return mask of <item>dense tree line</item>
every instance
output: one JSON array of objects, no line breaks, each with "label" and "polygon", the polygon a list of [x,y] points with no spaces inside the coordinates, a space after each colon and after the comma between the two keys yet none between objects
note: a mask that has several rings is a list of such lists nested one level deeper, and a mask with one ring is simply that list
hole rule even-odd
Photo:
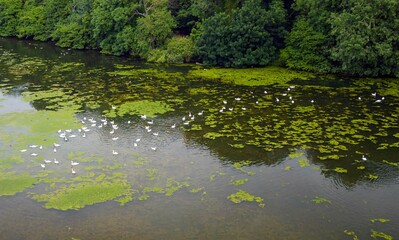
[{"label": "dense tree line", "polygon": [[150,61],[175,63],[191,61],[199,61],[211,66],[238,67],[247,67],[280,64],[295,69],[325,73],[329,72],[362,76],[399,76],[399,1],[394,0],[201,0],[0,0],[0,36],[16,36],[20,38],[31,38],[42,41],[55,41],[59,46],[80,49],[99,49],[105,53],[117,55],[129,55],[146,59]]}]

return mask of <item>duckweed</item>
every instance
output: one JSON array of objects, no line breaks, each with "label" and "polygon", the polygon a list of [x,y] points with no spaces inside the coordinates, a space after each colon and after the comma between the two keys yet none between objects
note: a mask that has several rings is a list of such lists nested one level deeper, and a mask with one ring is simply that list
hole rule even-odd
[{"label": "duckweed", "polygon": [[331,201],[325,198],[317,197],[313,199],[310,201],[317,203],[331,203]]},{"label": "duckweed", "polygon": [[153,118],[160,114],[163,114],[170,111],[174,111],[174,110],[171,106],[164,102],[159,101],[155,101],[144,100],[140,101],[128,102],[122,104],[115,109],[109,110],[104,111],[104,114],[109,117],[123,116],[130,115],[146,115],[149,117]]},{"label": "duckweed", "polygon": [[38,184],[38,179],[32,176],[27,173],[21,174],[17,174],[14,172],[9,172],[5,173],[3,171],[0,175],[0,196],[8,196],[15,195],[16,193],[24,191],[25,189],[33,187],[37,182]]},{"label": "duckweed", "polygon": [[59,210],[77,210],[86,206],[108,201],[113,200],[126,194],[127,194],[130,189],[130,185],[125,182],[111,182],[106,181],[98,183],[83,183],[73,184],[67,187],[64,187],[56,191],[51,193],[38,195],[35,195],[31,198],[39,202],[45,202],[44,208],[51,208]]},{"label": "duckweed", "polygon": [[255,196],[243,190],[240,190],[228,196],[227,198],[234,203],[240,203],[245,201],[248,202],[255,202],[259,203],[259,206],[263,207],[264,205],[263,200],[264,202],[263,198],[259,197],[260,196]]}]

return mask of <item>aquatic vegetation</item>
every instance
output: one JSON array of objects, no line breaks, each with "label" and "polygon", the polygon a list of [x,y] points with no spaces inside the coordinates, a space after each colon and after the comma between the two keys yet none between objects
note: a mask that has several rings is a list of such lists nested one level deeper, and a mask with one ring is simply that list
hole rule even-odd
[{"label": "aquatic vegetation", "polygon": [[331,203],[331,201],[325,198],[317,197],[316,197],[310,201],[313,201],[311,202],[320,203]]},{"label": "aquatic vegetation", "polygon": [[188,187],[191,185],[187,182],[185,180],[184,182],[180,182],[176,180],[173,178],[168,178],[167,181],[165,189],[165,196],[171,196],[177,191],[184,187]]},{"label": "aquatic vegetation", "polygon": [[111,200],[113,200],[119,197],[127,194],[130,188],[129,184],[121,181],[117,182],[113,182],[103,181],[105,182],[87,183],[83,183],[73,184],[67,187],[64,187],[55,191],[55,192],[44,194],[31,196],[33,197],[31,198],[39,202],[45,202],[44,208],[53,208],[59,210],[77,210],[86,206]]},{"label": "aquatic vegetation", "polygon": [[248,178],[240,179],[236,179],[232,178],[230,181],[231,186],[232,185],[236,185],[236,186],[245,184],[248,180]]},{"label": "aquatic vegetation", "polygon": [[344,230],[344,233],[349,236],[352,236],[353,238],[353,240],[358,240],[359,239],[355,233],[354,231]]},{"label": "aquatic vegetation", "polygon": [[279,84],[284,85],[291,81],[295,79],[305,80],[314,77],[311,73],[299,72],[283,68],[270,66],[270,67],[261,68],[239,69],[214,68],[210,69],[206,69],[198,67],[189,71],[188,76],[192,78],[200,78],[212,80],[217,80],[226,83],[232,83],[237,85],[252,86],[264,86],[268,85]]},{"label": "aquatic vegetation", "polygon": [[383,232],[379,232],[373,229],[371,229],[371,234],[370,236],[374,239],[375,239],[379,238],[387,240],[393,240],[394,238],[390,235]]},{"label": "aquatic vegetation", "polygon": [[240,171],[249,175],[254,175],[255,173],[250,171],[246,171],[244,168],[244,166],[247,166],[252,163],[249,161],[245,161],[241,162],[236,162],[232,164],[232,167],[239,171]]},{"label": "aquatic vegetation", "polygon": [[131,115],[147,115],[147,117],[149,117],[153,118],[160,114],[163,114],[170,111],[174,111],[174,110],[171,106],[164,102],[159,101],[155,101],[143,100],[141,101],[127,102],[122,104],[115,109],[108,110],[104,111],[104,113],[107,117],[111,117]]},{"label": "aquatic vegetation", "polygon": [[[13,165],[16,164],[20,164],[24,162],[24,160],[21,156],[17,155],[15,155],[9,156],[5,154],[0,152],[0,171],[12,168]],[[1,137],[0,139],[1,141]]]},{"label": "aquatic vegetation", "polygon": [[308,159],[304,158],[300,159],[299,158],[298,162],[301,168],[302,167],[306,167],[310,166]]},{"label": "aquatic vegetation", "polygon": [[234,203],[240,203],[245,201],[248,202],[255,202],[259,203],[259,206],[263,207],[264,205],[263,200],[264,202],[263,198],[259,197],[260,196],[255,196],[243,190],[240,190],[228,196],[227,198]]},{"label": "aquatic vegetation", "polygon": [[28,188],[29,188],[33,187],[37,182],[38,184],[38,180],[37,178],[32,176],[27,173],[22,174],[18,174],[14,172],[6,172],[8,173],[1,172],[0,177],[0,196],[9,196],[14,195],[19,192],[22,192]]},{"label": "aquatic vegetation", "polygon": [[378,222],[383,223],[391,221],[389,220],[391,219],[379,218],[376,218],[369,220],[373,223]]},{"label": "aquatic vegetation", "polygon": [[378,179],[378,176],[373,174],[370,174],[366,177],[372,180]]},{"label": "aquatic vegetation", "polygon": [[[0,141],[5,142],[3,144],[12,145],[18,148],[24,148],[31,144],[34,144],[46,146],[50,146],[54,142],[58,141],[58,137],[56,134],[59,129],[77,128],[79,126],[74,116],[74,112],[69,110],[62,110],[58,111],[31,111],[11,113],[0,115],[0,128],[2,132],[2,136],[0,136]],[[12,138],[8,137],[12,135]]]},{"label": "aquatic vegetation", "polygon": [[332,170],[338,173],[346,173],[349,171],[346,169],[341,167],[337,167],[334,169]]}]

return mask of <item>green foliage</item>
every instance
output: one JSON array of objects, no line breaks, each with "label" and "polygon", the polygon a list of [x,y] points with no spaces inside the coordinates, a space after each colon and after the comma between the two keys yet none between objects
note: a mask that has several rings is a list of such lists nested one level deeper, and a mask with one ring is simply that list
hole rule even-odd
[{"label": "green foliage", "polygon": [[[43,13],[45,10],[44,6],[40,5],[36,6],[30,1],[26,1],[28,2],[25,2],[24,6],[21,12],[19,13],[18,20],[19,23],[17,27],[17,36],[21,38],[22,37],[36,37],[37,34],[38,36],[42,35],[42,33],[44,26],[45,15]],[[39,37],[39,39],[43,40],[47,39],[43,39]]]},{"label": "green foliage", "polygon": [[194,44],[191,38],[187,37],[175,36],[167,43],[167,52],[166,59],[168,63],[178,63],[189,62],[192,57],[194,54]]},{"label": "green foliage", "polygon": [[365,2],[361,1],[352,0],[348,1],[346,10],[339,13],[333,13],[331,18],[332,28],[331,33],[336,41],[336,45],[332,50],[332,59],[339,63],[339,71],[347,74],[364,76],[393,75],[399,76],[399,58],[398,49],[399,37],[397,33],[399,30],[399,22],[396,20],[399,13],[399,2],[390,0],[374,0]]},{"label": "green foliage", "polygon": [[16,29],[18,25],[18,17],[17,19],[18,14],[21,10],[23,5],[23,1],[21,0],[4,0],[0,1],[0,36],[14,36],[17,34]]},{"label": "green foliage", "polygon": [[281,1],[275,0],[270,5],[274,7],[267,11],[261,7],[260,1],[256,0],[250,0],[245,2],[242,8],[233,12],[231,15],[223,12],[216,15],[206,20],[203,25],[204,29],[203,33],[198,42],[198,47],[199,55],[203,60],[206,65],[220,65],[226,67],[257,66],[262,65],[266,65],[276,58],[277,53],[277,49],[274,43],[274,39],[281,35],[282,30],[281,27],[284,23],[285,17],[285,12]]},{"label": "green foliage", "polygon": [[138,54],[142,57],[146,58],[150,50],[160,48],[164,46],[169,38],[172,36],[172,30],[176,25],[176,23],[172,16],[170,12],[165,9],[160,9],[154,11],[147,15],[137,20],[137,27],[135,32],[136,44],[137,42],[136,50]]},{"label": "green foliage", "polygon": [[330,70],[329,62],[328,58],[328,54],[325,49],[327,37],[323,33],[315,31],[313,28],[305,18],[300,18],[295,22],[291,31],[288,35],[286,39],[286,47],[282,50],[280,55],[281,59],[285,62],[288,67],[301,70],[319,72],[326,72]]}]

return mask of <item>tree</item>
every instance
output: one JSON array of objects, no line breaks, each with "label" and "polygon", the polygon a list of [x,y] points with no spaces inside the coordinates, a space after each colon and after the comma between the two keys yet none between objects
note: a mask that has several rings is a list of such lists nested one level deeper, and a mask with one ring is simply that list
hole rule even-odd
[{"label": "tree", "polygon": [[137,20],[137,26],[135,31],[135,35],[137,46],[136,50],[139,55],[146,58],[147,55],[151,50],[159,48],[164,47],[167,41],[172,35],[172,30],[176,25],[176,23],[170,12],[164,8],[154,10],[146,16],[142,17]]},{"label": "tree", "polygon": [[16,29],[18,25],[18,17],[17,17],[22,8],[23,4],[22,0],[4,0],[0,1],[0,36],[14,36],[17,34]]},{"label": "tree", "polygon": [[239,10],[233,11],[231,15],[221,12],[203,22],[203,33],[198,41],[198,51],[200,56],[206,65],[220,65],[226,67],[259,66],[267,65],[277,57],[277,47],[274,43],[277,38],[282,37],[284,30],[285,12],[281,0],[274,0],[269,6],[269,10],[262,8],[260,0],[247,0]]},{"label": "tree", "polygon": [[332,59],[338,62],[340,72],[353,75],[368,76],[394,75],[399,76],[399,23],[398,19],[399,13],[399,2],[395,0],[371,0],[367,1],[355,0],[350,0],[347,9],[339,13],[332,14],[331,20],[332,28],[331,34],[336,39],[336,44],[332,50]]},{"label": "tree", "polygon": [[306,18],[301,17],[296,20],[291,31],[285,40],[286,46],[281,52],[280,58],[285,62],[288,67],[301,70],[320,72],[328,72],[330,69],[329,58],[328,60],[329,54],[326,48],[327,44],[327,37],[323,33],[315,31]]}]

